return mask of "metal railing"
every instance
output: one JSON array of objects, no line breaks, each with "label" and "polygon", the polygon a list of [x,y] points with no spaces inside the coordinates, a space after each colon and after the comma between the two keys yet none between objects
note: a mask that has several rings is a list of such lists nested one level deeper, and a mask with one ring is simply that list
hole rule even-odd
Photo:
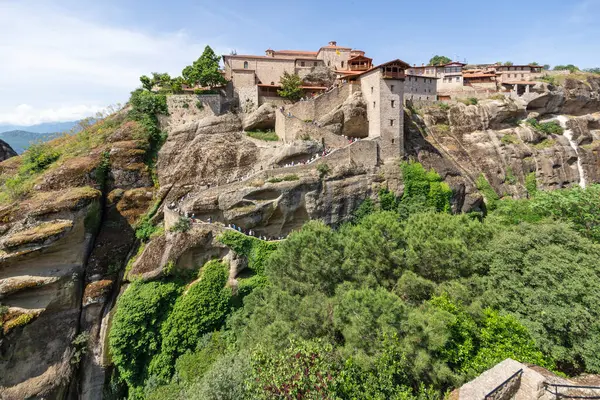
[{"label": "metal railing", "polygon": [[[556,399],[600,399],[600,386],[569,385],[561,384],[555,384],[546,382],[544,385],[546,390],[547,391],[555,396]],[[561,389],[568,391],[574,391],[574,393],[560,393],[559,390]],[[585,391],[597,391],[597,393],[591,394],[586,394]],[[550,390],[554,387],[554,391]]]},{"label": "metal railing", "polygon": [[485,396],[483,400],[499,400],[510,399],[516,392],[519,389],[521,377],[523,373],[523,369],[520,369],[512,375],[497,387]]}]

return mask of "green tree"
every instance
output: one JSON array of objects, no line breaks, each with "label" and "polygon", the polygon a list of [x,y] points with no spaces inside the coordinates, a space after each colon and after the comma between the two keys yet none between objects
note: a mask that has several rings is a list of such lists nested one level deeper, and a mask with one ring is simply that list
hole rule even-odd
[{"label": "green tree", "polygon": [[277,91],[278,95],[286,99],[290,100],[295,101],[299,100],[302,96],[302,81],[298,74],[291,74],[285,71],[283,76],[280,79],[281,89]]},{"label": "green tree", "polygon": [[438,66],[444,65],[449,63],[452,61],[449,57],[437,55],[434,55],[429,61],[429,65]]},{"label": "green tree", "polygon": [[219,63],[220,59],[214,52],[210,46],[206,46],[201,56],[191,65],[184,68],[182,72],[183,81],[190,86],[213,87],[224,85],[226,81],[219,68]]},{"label": "green tree", "polygon": [[535,62],[530,62],[529,65],[535,66],[539,66],[539,64],[538,63],[534,61]]},{"label": "green tree", "polygon": [[504,65],[507,66],[512,66],[513,64],[513,62],[511,61],[508,61],[504,62]]},{"label": "green tree", "polygon": [[579,68],[576,66],[572,64],[567,64],[569,65],[556,65],[554,68],[554,70],[559,71],[563,70],[567,70],[571,72],[572,73],[579,71]]}]

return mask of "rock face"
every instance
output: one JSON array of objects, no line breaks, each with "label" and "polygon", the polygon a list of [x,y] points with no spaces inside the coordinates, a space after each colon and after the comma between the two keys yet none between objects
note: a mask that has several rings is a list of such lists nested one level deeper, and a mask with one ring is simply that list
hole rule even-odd
[{"label": "rock face", "polygon": [[338,135],[363,138],[368,136],[367,105],[359,91],[349,96],[344,103],[330,112],[319,120],[319,123],[327,129]]},{"label": "rock face", "polygon": [[9,144],[2,140],[0,140],[0,162],[12,157],[16,156],[17,154],[12,148]]},{"label": "rock face", "polygon": [[256,110],[250,114],[246,115],[243,122],[243,129],[248,131],[253,130],[258,130],[275,129],[276,116],[275,118],[276,107],[270,103],[265,103]]},{"label": "rock face", "polygon": [[[136,138],[139,127],[136,123],[124,121],[124,112],[99,123],[97,128],[111,130],[104,141],[84,155],[67,158],[57,166],[46,171],[37,179],[32,194],[17,203],[4,203],[0,208],[1,219],[0,242],[0,301],[9,311],[1,316],[2,324],[0,340],[0,399],[43,398],[52,399],[75,398],[101,398],[104,381],[105,350],[102,329],[114,292],[119,287],[118,270],[123,266],[135,240],[131,224],[148,206],[153,196],[152,182],[144,161],[148,144]],[[11,173],[20,160],[16,157],[0,164],[3,173]],[[81,347],[73,346],[74,338],[86,332]],[[85,349],[89,349],[78,369],[75,361]],[[82,377],[80,385],[73,379],[78,370]]]}]

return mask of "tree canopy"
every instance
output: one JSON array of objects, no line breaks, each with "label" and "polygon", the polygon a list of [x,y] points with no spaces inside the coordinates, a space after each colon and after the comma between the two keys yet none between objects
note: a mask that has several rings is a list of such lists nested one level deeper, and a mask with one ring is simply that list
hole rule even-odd
[{"label": "tree canopy", "polygon": [[449,57],[437,55],[434,55],[429,61],[429,65],[435,65],[433,66],[444,65],[449,63],[452,61]]},{"label": "tree canopy", "polygon": [[210,46],[206,46],[201,56],[191,65],[185,67],[182,72],[183,81],[188,85],[192,87],[198,85],[202,87],[214,87],[224,85],[226,82],[219,69],[219,62],[220,58],[214,52]]},{"label": "tree canopy", "polygon": [[283,75],[280,79],[281,88],[278,92],[278,95],[289,100],[295,101],[300,99],[302,96],[302,80],[298,74],[291,74],[285,71]]}]

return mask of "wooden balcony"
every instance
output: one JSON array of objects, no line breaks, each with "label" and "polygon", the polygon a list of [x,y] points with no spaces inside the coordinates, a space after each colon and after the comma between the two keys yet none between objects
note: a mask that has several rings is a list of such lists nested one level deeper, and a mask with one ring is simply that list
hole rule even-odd
[{"label": "wooden balcony", "polygon": [[389,71],[383,71],[383,78],[386,79],[405,79],[406,76],[404,71],[402,70],[400,71],[395,71],[397,72]]}]

